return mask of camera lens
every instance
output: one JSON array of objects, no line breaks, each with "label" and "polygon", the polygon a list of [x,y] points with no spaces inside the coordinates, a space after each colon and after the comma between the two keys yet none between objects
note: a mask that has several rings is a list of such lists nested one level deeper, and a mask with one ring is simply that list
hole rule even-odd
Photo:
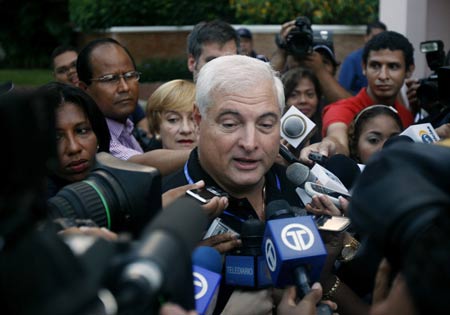
[{"label": "camera lens", "polygon": [[52,218],[89,219],[95,222],[98,226],[107,228],[115,232],[126,231],[138,236],[145,226],[161,208],[161,178],[157,169],[119,160],[106,153],[99,153],[97,157],[97,165],[86,180],[67,185],[59,191],[57,195],[48,200],[49,216]]}]

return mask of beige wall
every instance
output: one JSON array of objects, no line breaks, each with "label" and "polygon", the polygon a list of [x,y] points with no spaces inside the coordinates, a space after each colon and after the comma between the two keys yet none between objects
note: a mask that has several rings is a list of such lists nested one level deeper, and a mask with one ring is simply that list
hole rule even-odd
[{"label": "beige wall", "polygon": [[418,78],[428,76],[430,72],[426,64],[425,56],[420,52],[419,47],[421,41],[441,39],[444,43],[444,48],[446,52],[450,49],[450,0],[380,0],[380,19],[387,24],[388,29],[402,33],[410,40],[415,49],[415,55],[416,69],[414,76]]}]

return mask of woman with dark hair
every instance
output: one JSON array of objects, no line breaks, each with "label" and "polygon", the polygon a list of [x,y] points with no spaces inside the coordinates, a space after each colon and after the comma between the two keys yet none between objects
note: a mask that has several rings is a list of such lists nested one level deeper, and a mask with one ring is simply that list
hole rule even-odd
[{"label": "woman with dark hair", "polygon": [[359,163],[365,164],[374,153],[380,151],[388,138],[399,134],[403,131],[403,126],[400,118],[394,107],[383,105],[372,105],[361,111],[354,119],[350,125],[348,133],[350,157]]},{"label": "woman with dark hair", "polygon": [[311,70],[304,68],[297,67],[290,70],[283,75],[282,79],[286,100],[286,105],[285,112],[292,106],[295,106],[304,114],[316,124],[316,129],[309,140],[309,143],[321,142],[321,135],[320,133],[322,124],[321,115],[322,105],[321,107],[322,93],[320,84],[317,78]]},{"label": "woman with dark hair", "polygon": [[85,179],[91,170],[95,162],[95,156],[97,152],[109,152],[110,133],[103,115],[92,98],[81,89],[63,83],[51,82],[41,87],[39,91],[45,94],[47,101],[53,103],[48,105],[55,107],[55,119],[57,152],[58,162],[56,166],[51,168],[49,176],[48,187],[48,197],[52,197],[64,186],[71,183]]}]

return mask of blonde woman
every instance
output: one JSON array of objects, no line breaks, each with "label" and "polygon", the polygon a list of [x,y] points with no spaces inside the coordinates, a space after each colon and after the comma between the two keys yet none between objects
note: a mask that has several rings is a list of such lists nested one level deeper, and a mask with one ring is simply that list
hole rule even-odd
[{"label": "blonde woman", "polygon": [[164,149],[193,149],[197,144],[198,132],[198,128],[193,118],[193,107],[195,95],[195,84],[186,80],[172,80],[162,85],[152,94],[148,100],[147,109],[147,117],[149,121],[149,126],[150,132],[160,140]]}]

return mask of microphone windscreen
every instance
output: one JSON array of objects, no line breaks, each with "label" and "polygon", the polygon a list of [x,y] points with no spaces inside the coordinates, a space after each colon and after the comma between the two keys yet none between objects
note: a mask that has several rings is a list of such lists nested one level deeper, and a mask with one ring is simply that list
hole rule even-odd
[{"label": "microphone windscreen", "polygon": [[296,138],[300,137],[305,133],[306,129],[306,125],[304,120],[301,116],[295,115],[291,115],[285,119],[282,125],[282,129],[285,134],[289,137],[292,138]]},{"label": "microphone windscreen", "polygon": [[287,167],[286,174],[287,178],[294,184],[297,186],[301,186],[308,180],[310,173],[310,171],[308,167],[300,163],[294,163]]},{"label": "microphone windscreen", "polygon": [[163,209],[160,213],[149,225],[143,235],[150,233],[156,230],[162,230],[167,232],[178,239],[178,240],[183,246],[191,252],[202,238],[203,233],[207,227],[208,221],[207,217],[202,208],[194,199],[186,197],[181,197],[170,204],[167,208]]},{"label": "microphone windscreen", "polygon": [[388,138],[387,140],[386,140],[383,146],[384,149],[393,145],[397,145],[399,143],[411,143],[415,141],[409,137],[405,135],[399,135]]},{"label": "microphone windscreen", "polygon": [[270,220],[277,219],[293,217],[294,215],[288,202],[285,200],[279,199],[281,200],[274,200],[268,203],[265,210],[266,220]]},{"label": "microphone windscreen", "polygon": [[361,173],[361,171],[358,165],[355,161],[344,155],[340,154],[336,154],[327,159],[328,160],[324,163],[324,167],[338,177],[347,189],[351,189],[355,181]]},{"label": "microphone windscreen", "polygon": [[217,250],[212,247],[208,246],[200,246],[195,249],[192,255],[192,261],[193,265],[203,268],[216,273],[220,274],[222,270],[222,258],[220,254]]}]

